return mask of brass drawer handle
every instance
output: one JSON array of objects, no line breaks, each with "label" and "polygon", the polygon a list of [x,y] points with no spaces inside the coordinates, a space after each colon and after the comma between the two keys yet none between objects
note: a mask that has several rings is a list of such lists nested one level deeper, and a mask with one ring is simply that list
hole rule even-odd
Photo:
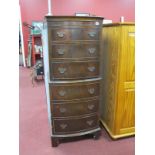
[{"label": "brass drawer handle", "polygon": [[66,112],[66,108],[62,108],[61,106],[60,111],[61,113],[65,113]]},{"label": "brass drawer handle", "polygon": [[57,32],[58,37],[63,38],[65,34],[65,32]]},{"label": "brass drawer handle", "polygon": [[88,69],[90,72],[94,72],[96,68],[93,66],[92,67],[88,67]]},{"label": "brass drawer handle", "polygon": [[65,96],[66,92],[67,91],[61,90],[59,92],[60,97],[61,96]]},{"label": "brass drawer handle", "polygon": [[58,67],[59,73],[64,74],[66,70],[66,68],[59,67],[59,69]]},{"label": "brass drawer handle", "polygon": [[86,122],[90,127],[92,125],[94,121],[92,120],[90,120]]},{"label": "brass drawer handle", "polygon": [[90,32],[87,34],[91,37],[94,37],[96,34],[96,32]]},{"label": "brass drawer handle", "polygon": [[59,55],[63,55],[65,50],[63,49],[58,49],[57,52]]},{"label": "brass drawer handle", "polygon": [[95,89],[93,88],[89,88],[88,91],[90,94],[94,94],[95,93]]},{"label": "brass drawer handle", "polygon": [[90,54],[94,54],[96,50],[95,48],[89,48],[88,50]]},{"label": "brass drawer handle", "polygon": [[94,109],[95,106],[92,104],[90,105],[88,105],[88,109],[90,110]]},{"label": "brass drawer handle", "polygon": [[63,130],[64,129],[67,127],[67,124],[60,124],[60,126]]}]

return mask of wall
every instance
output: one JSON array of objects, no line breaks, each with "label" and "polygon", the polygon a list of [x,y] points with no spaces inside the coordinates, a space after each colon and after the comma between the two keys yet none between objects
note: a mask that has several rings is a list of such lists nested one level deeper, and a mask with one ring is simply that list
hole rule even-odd
[{"label": "wall", "polygon": [[52,10],[54,15],[72,15],[76,12],[89,12],[98,16],[102,16],[113,20],[114,22],[118,22],[120,18],[120,16],[124,16],[126,21],[134,21],[135,19],[134,14],[135,4],[135,0],[52,0]]},{"label": "wall", "polygon": [[[51,0],[52,2],[52,11],[53,15],[74,15],[75,12],[88,12],[92,14],[94,14],[98,16],[102,16],[108,19],[112,19],[114,21],[112,22],[117,22],[120,20],[120,16],[124,16],[125,17],[125,21],[135,21],[135,0]],[[19,0],[21,8],[22,21],[28,22],[30,25],[32,21],[36,20],[43,20],[44,16],[44,15],[48,13],[47,0]],[[28,29],[24,27],[23,28],[24,41],[25,47],[25,52],[27,58],[27,47],[28,33]]]},{"label": "wall", "polygon": [[[31,21],[42,21],[44,17],[45,13],[46,15],[48,11],[48,7],[47,0],[19,0],[20,7],[21,13],[22,22],[26,22],[30,24],[33,22]],[[29,31],[27,27],[22,26],[24,39],[24,45],[25,53],[25,57],[27,57],[28,51],[28,41]]]}]

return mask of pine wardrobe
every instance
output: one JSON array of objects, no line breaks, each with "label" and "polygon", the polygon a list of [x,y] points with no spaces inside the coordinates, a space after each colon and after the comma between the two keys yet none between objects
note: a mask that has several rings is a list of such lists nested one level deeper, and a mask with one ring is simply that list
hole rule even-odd
[{"label": "pine wardrobe", "polygon": [[103,73],[102,88],[102,101],[100,106],[101,122],[106,129],[109,133],[111,137],[115,139],[132,135],[134,135],[135,129],[135,32],[134,23],[113,23],[111,24],[103,25],[102,32],[103,59],[102,57],[103,64],[102,69]]}]

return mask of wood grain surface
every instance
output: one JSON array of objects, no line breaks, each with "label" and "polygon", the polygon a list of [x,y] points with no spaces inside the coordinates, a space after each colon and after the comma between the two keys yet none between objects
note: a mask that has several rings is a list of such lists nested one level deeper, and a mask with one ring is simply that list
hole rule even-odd
[{"label": "wood grain surface", "polygon": [[113,138],[117,138],[134,134],[135,118],[135,93],[134,89],[135,73],[135,61],[134,32],[134,24],[111,24],[107,26],[103,27],[102,31],[103,41],[103,79],[102,83],[103,91],[103,97],[100,110],[101,116],[101,121],[102,123]]}]

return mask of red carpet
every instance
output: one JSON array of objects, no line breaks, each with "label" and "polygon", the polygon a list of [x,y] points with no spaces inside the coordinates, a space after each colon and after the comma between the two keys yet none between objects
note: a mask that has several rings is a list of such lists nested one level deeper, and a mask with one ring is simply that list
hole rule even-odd
[{"label": "red carpet", "polygon": [[40,82],[36,84],[32,87],[30,75],[30,69],[25,68],[20,66],[20,76],[19,80],[20,88],[20,95],[19,93],[20,98],[19,103],[20,101],[20,123],[19,127],[20,135],[19,144],[20,142],[20,147],[19,154],[22,155],[134,155],[135,149],[134,144],[135,146],[135,138],[133,137],[113,141],[109,136],[103,128],[102,130],[102,134],[98,141],[91,138],[83,138],[77,141],[70,141],[61,143],[58,147],[54,148],[51,147],[49,131],[49,127],[47,113],[44,82]]}]

